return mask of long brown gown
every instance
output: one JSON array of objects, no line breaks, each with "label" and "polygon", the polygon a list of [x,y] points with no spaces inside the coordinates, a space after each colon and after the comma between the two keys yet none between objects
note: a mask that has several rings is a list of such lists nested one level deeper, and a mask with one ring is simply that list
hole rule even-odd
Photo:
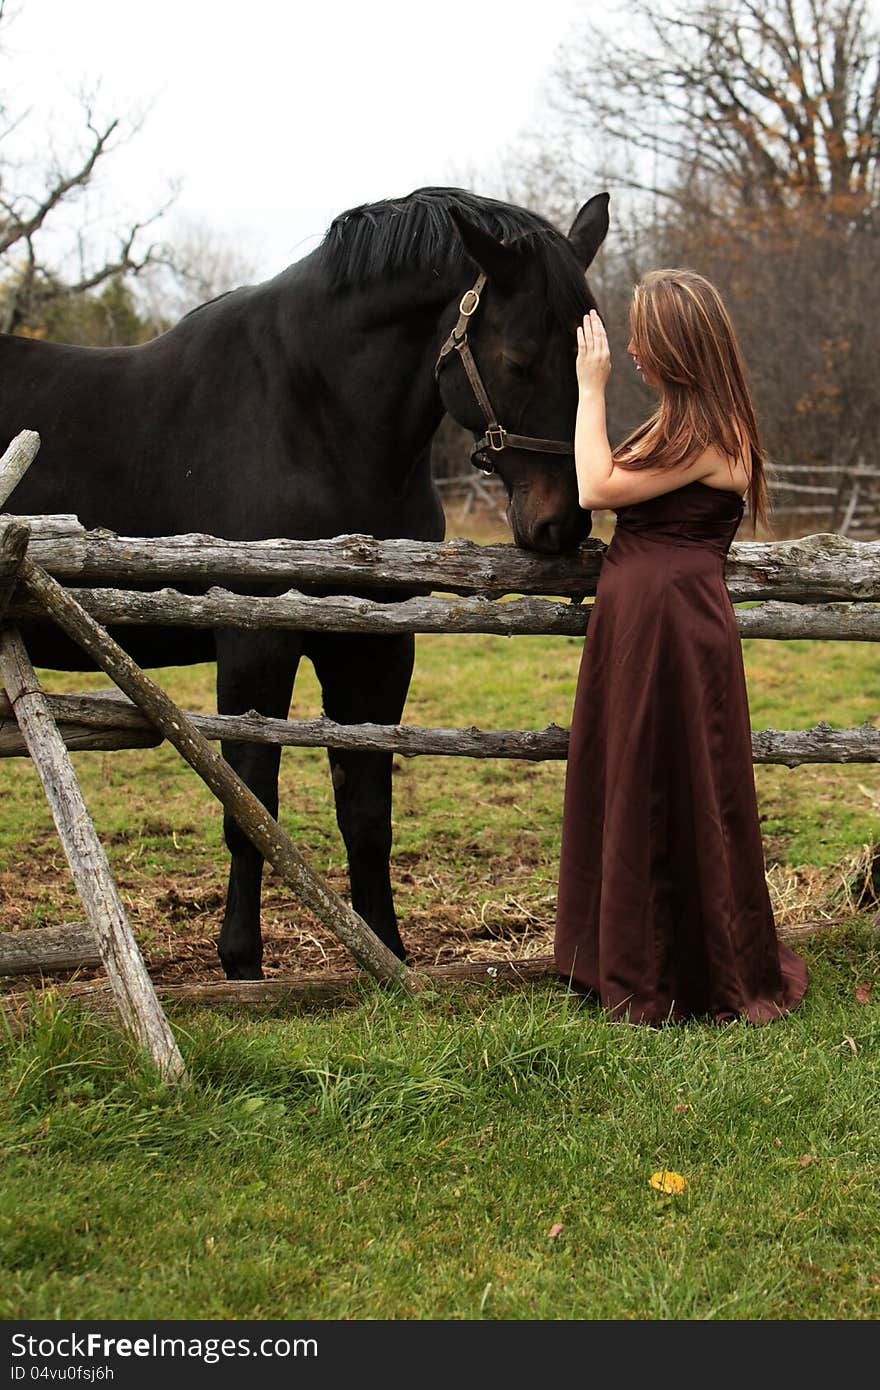
[{"label": "long brown gown", "polygon": [[721,1023],[740,1017],[758,1024],[798,1005],[807,987],[807,966],[777,937],[766,883],[752,760],[750,717],[739,633],[723,574],[725,558],[744,512],[740,495],[693,480],[674,491],[618,510],[616,531],[605,555],[581,660],[567,766],[554,959],[560,975],[597,998],[613,1015],[648,1024],[706,1015]]}]

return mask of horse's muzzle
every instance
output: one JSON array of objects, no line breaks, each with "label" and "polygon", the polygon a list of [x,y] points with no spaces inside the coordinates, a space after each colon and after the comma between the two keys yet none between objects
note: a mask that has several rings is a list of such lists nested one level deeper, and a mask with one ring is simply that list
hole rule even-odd
[{"label": "horse's muzzle", "polygon": [[591,512],[578,511],[574,517],[549,518],[530,526],[523,526],[511,515],[511,526],[517,546],[543,554],[556,555],[576,549],[590,534],[592,522]]}]

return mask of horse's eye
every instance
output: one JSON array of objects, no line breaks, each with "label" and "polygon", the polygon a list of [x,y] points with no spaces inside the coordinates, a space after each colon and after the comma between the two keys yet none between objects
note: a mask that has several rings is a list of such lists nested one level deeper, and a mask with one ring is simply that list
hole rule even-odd
[{"label": "horse's eye", "polygon": [[515,376],[526,376],[529,370],[529,366],[526,362],[506,356],[504,356],[503,361],[504,366],[508,370]]}]

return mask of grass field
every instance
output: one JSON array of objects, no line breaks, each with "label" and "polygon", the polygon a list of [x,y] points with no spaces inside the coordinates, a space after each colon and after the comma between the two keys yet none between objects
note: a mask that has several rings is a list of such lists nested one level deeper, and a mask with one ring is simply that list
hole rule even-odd
[{"label": "grass field", "polygon": [[[551,985],[499,997],[472,989],[415,1004],[369,991],[354,1008],[254,1019],[205,1010],[178,1011],[173,1020],[195,1083],[183,1094],[167,1094],[138,1068],[117,1032],[50,1007],[31,1035],[0,1050],[0,1115],[5,1171],[0,1202],[0,1317],[13,1317],[873,1319],[880,1313],[880,1198],[877,1186],[878,1021],[876,1004],[857,1002],[878,979],[877,933],[853,926],[808,945],[812,990],[798,1013],[764,1029],[696,1025],[644,1031],[610,1024]],[[665,1167],[685,1177],[684,1193],[667,1197],[648,1186],[651,1174]]]},{"label": "grass field", "polygon": [[[44,997],[29,1035],[0,1043],[0,1317],[873,1318],[880,1314],[877,903],[855,912],[847,877],[861,848],[880,838],[880,778],[876,767],[756,768],[769,880],[781,924],[824,919],[829,925],[800,944],[813,975],[805,1004],[791,1017],[762,1029],[701,1025],[645,1030],[610,1024],[552,982],[506,995],[474,987],[411,1002],[366,989],[356,1006],[248,1015],[179,1007],[172,1018],[194,1082],[183,1094],[166,1094],[115,1030]],[[549,949],[564,766],[433,758],[401,761],[395,773],[395,882],[404,935],[418,960]],[[218,815],[209,795],[169,749],[76,756],[87,799],[152,967],[161,979],[212,971],[226,875]],[[568,722],[581,644],[557,638],[422,637],[406,722],[514,727]],[[744,648],[754,728],[880,720],[880,650],[873,644],[746,641]],[[13,929],[80,915],[34,773],[24,761],[0,763],[0,928]],[[343,892],[345,873],[323,752],[290,750],[282,758],[282,823]],[[265,918],[268,972],[343,963],[340,953],[275,880],[268,880]],[[211,708],[212,672],[203,667],[158,675],[184,706]],[[294,715],[318,713],[319,691],[307,666],[295,692]],[[648,1186],[653,1171],[669,1167],[687,1180],[682,1194],[668,1197]],[[50,688],[75,690],[94,681],[52,675]]]}]

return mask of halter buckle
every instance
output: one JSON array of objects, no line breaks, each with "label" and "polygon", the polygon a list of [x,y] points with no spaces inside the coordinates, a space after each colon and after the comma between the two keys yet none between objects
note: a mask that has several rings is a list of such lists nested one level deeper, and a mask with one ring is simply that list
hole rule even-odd
[{"label": "halter buckle", "polygon": [[478,291],[474,288],[469,288],[464,294],[460,302],[459,309],[460,314],[465,317],[469,317],[473,315],[480,303],[480,296]]},{"label": "halter buckle", "polygon": [[488,425],[486,429],[486,438],[491,449],[495,452],[500,452],[504,450],[506,446],[506,436],[507,432],[505,428],[496,423]]}]

